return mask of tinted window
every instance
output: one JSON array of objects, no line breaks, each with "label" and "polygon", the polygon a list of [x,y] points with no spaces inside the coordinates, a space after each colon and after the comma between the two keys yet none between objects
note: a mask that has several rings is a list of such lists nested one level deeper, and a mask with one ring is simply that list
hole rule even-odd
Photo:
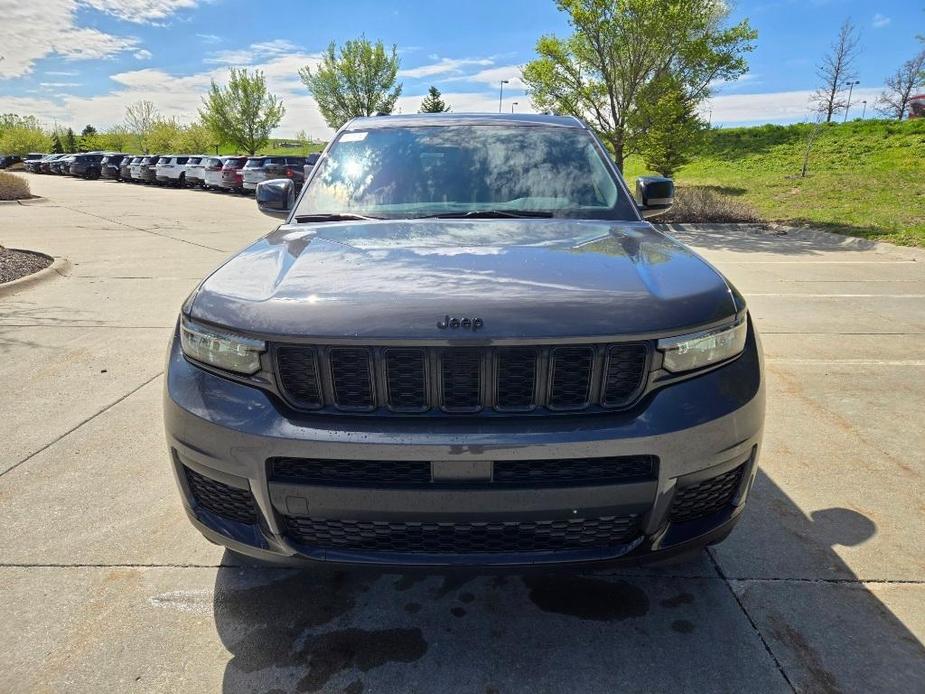
[{"label": "tinted window", "polygon": [[285,163],[291,165],[303,165],[306,163],[306,159],[303,157],[287,157]]},{"label": "tinted window", "polygon": [[168,164],[172,161],[170,157],[161,157],[158,161],[157,163],[162,164]]},{"label": "tinted window", "polygon": [[225,167],[230,169],[235,168],[241,168],[245,164],[246,160],[245,158],[230,158],[225,162]]},{"label": "tinted window", "polygon": [[486,210],[541,211],[564,217],[635,219],[634,213],[591,135],[583,129],[551,126],[457,125],[450,126],[390,127],[342,133],[330,149],[310,183],[297,212],[302,214],[350,212],[390,217],[403,217]]},{"label": "tinted window", "polygon": [[199,157],[190,157],[187,163],[191,165],[195,165],[200,163],[201,158]]},{"label": "tinted window", "polygon": [[181,165],[186,164],[189,159],[188,157],[177,157],[176,160],[177,164]]},{"label": "tinted window", "polygon": [[269,162],[270,161],[263,158],[249,158],[245,164],[244,168],[250,169],[254,169],[263,167],[265,162]]},{"label": "tinted window", "polygon": [[310,165],[315,165],[320,158],[320,153],[310,153],[306,158],[306,163]]}]

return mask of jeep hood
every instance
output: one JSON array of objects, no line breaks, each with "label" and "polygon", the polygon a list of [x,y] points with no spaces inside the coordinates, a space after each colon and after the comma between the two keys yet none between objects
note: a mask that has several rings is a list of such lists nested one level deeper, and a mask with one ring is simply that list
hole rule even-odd
[{"label": "jeep hood", "polygon": [[[719,273],[684,245],[641,222],[560,220],[430,220],[284,225],[229,260],[202,283],[188,310],[193,318],[264,336],[418,340],[533,338],[542,339],[589,336],[646,335],[679,332],[731,317],[738,310],[736,296]],[[439,329],[436,324],[447,316],[481,318],[483,325],[476,333],[465,329]]]}]

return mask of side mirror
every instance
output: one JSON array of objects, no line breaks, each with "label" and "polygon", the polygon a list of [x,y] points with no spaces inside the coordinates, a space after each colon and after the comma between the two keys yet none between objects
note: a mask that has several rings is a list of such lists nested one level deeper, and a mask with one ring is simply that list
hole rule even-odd
[{"label": "side mirror", "polygon": [[639,208],[643,217],[647,219],[663,213],[670,209],[673,203],[674,193],[674,184],[672,179],[661,177],[639,177],[636,181],[636,186]]},{"label": "side mirror", "polygon": [[295,189],[292,179],[274,179],[257,184],[256,197],[258,208],[261,212],[270,216],[283,219],[287,218],[295,203]]}]

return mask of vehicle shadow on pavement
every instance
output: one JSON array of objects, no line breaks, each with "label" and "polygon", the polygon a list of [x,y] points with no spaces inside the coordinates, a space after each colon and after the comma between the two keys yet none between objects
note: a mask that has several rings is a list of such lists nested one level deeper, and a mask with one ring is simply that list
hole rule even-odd
[{"label": "vehicle shadow on pavement", "polygon": [[[469,575],[394,575],[334,570],[299,570],[251,566],[228,552],[216,578],[213,607],[218,635],[231,656],[224,673],[224,691],[384,691],[499,692],[578,691],[915,691],[925,679],[925,648],[868,584],[859,581],[833,548],[861,544],[875,535],[877,526],[862,514],[839,507],[806,515],[761,471],[746,516],[728,543],[680,564],[594,574]],[[723,555],[747,546],[751,558],[772,563],[784,537],[798,567],[792,574],[772,577],[740,575],[724,567]]]}]

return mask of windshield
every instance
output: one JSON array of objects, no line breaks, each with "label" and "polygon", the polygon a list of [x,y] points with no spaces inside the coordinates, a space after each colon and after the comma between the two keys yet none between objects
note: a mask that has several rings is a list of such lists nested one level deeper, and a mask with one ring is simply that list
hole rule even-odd
[{"label": "windshield", "polygon": [[330,148],[299,204],[296,215],[352,214],[394,218],[486,212],[490,211],[546,213],[558,217],[637,219],[628,201],[609,171],[593,138],[583,129],[547,126],[446,125],[442,126],[388,127],[342,133]]}]

